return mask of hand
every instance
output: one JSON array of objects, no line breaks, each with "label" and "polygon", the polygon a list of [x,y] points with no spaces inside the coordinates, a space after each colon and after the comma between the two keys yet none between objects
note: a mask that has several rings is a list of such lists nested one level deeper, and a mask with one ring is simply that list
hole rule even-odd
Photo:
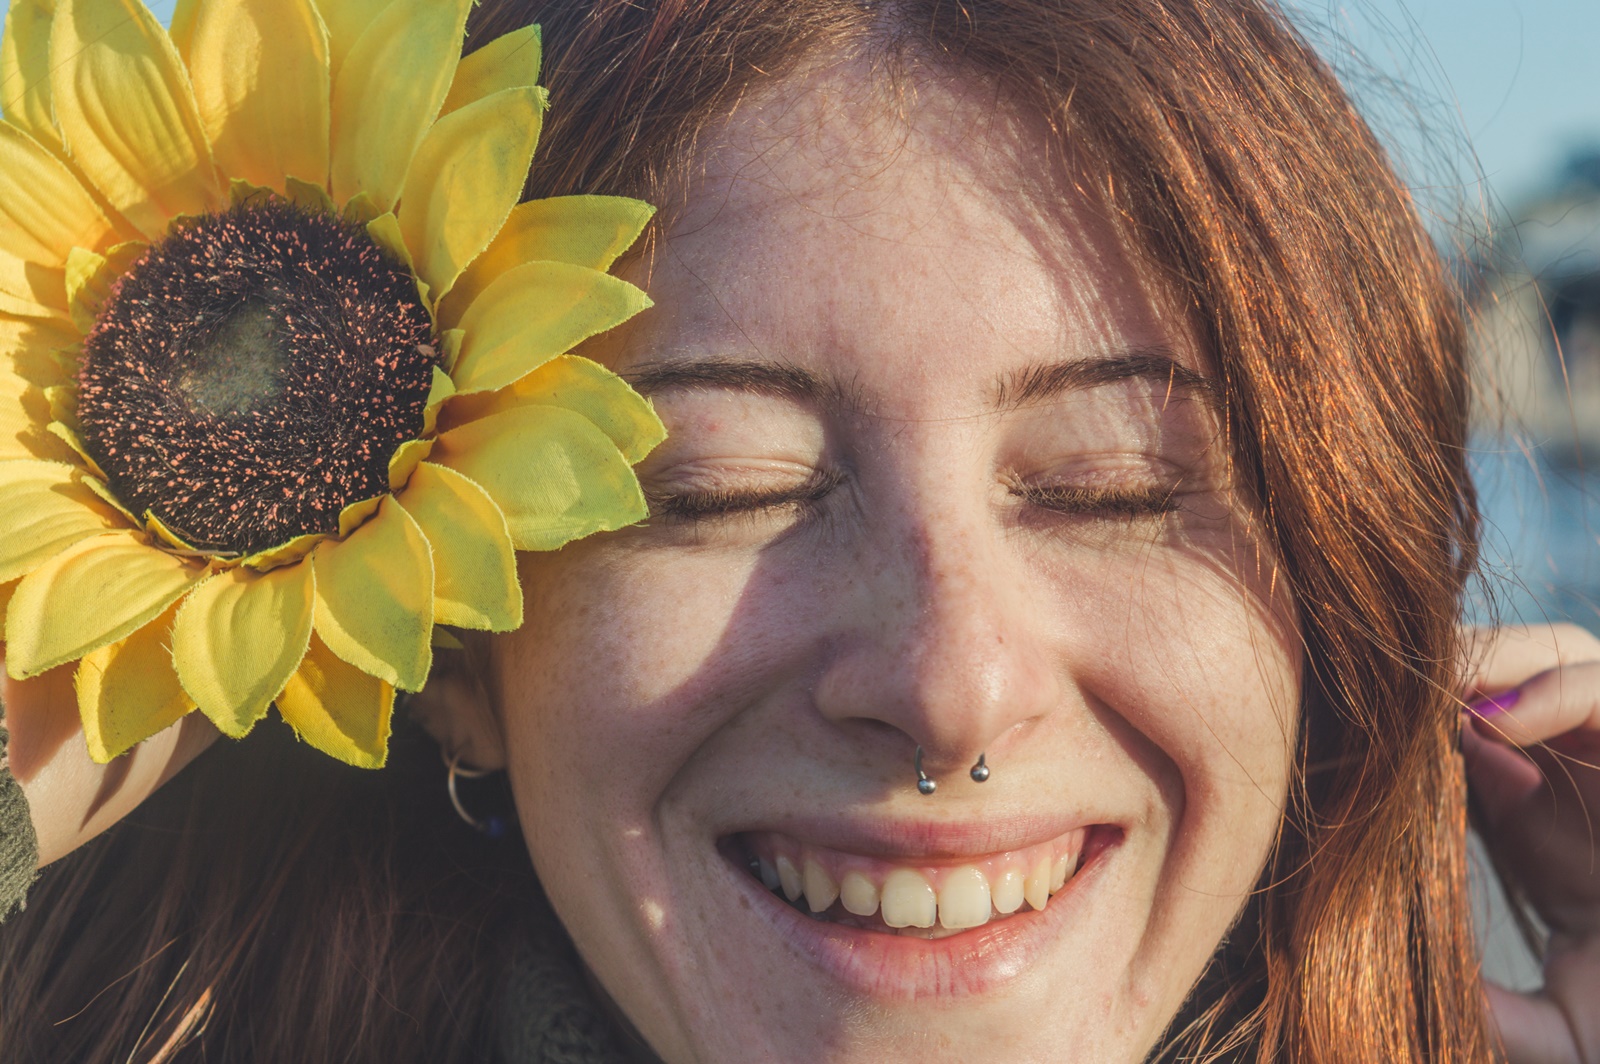
[{"label": "hand", "polygon": [[74,662],[24,682],[5,677],[0,656],[0,701],[10,738],[6,762],[27,796],[38,840],[40,867],[60,858],[121,819],[215,740],[219,733],[201,714],[191,713],[178,724],[149,739],[106,766],[89,759],[77,708],[73,682]]},{"label": "hand", "polygon": [[1537,992],[1523,995],[1486,983],[1489,1006],[1511,1064],[1600,1064],[1600,640],[1573,625],[1487,630],[1477,633],[1477,665],[1467,684],[1467,697],[1476,702],[1477,714],[1463,730],[1463,750],[1469,784],[1484,813],[1486,841],[1508,868],[1513,869],[1530,902],[1552,932],[1544,963],[1544,986]]}]

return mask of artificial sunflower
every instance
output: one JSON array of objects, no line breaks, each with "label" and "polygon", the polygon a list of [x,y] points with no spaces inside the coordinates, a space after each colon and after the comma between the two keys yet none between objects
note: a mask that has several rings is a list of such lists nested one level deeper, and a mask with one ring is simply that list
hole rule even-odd
[{"label": "artificial sunflower", "polygon": [[384,763],[395,691],[423,685],[440,625],[505,632],[522,623],[515,550],[544,550],[643,518],[646,506],[631,467],[664,436],[651,407],[614,374],[566,351],[648,306],[644,293],[604,272],[643,230],[652,208],[633,200],[585,195],[519,203],[545,109],[537,28],[511,33],[460,59],[468,0],[179,0],[170,35],[137,0],[13,0],[0,47],[0,522],[0,595],[8,672],[19,680],[75,661],[79,706],[91,756],[104,763],[197,708],[229,736],[244,736],[273,704],[307,742],[356,766]]}]

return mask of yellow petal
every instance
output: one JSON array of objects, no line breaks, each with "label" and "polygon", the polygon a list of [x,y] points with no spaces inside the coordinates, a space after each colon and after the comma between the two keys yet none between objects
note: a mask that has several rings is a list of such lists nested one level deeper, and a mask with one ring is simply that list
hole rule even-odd
[{"label": "yellow petal", "polygon": [[510,384],[586,339],[621,323],[652,304],[642,291],[624,281],[592,269],[556,262],[531,262],[503,274],[476,299],[459,323],[466,334],[452,374],[458,392],[493,390]]},{"label": "yellow petal", "polygon": [[447,371],[436,365],[433,369],[433,379],[424,409],[423,435],[430,435],[434,433],[444,403],[455,394],[455,386]]},{"label": "yellow petal", "polygon": [[77,542],[119,527],[117,515],[82,484],[72,467],[53,462],[30,460],[0,462],[0,584],[25,575]]},{"label": "yellow petal", "polygon": [[387,495],[381,495],[350,503],[342,508],[339,516],[338,537],[343,539],[348,537],[379,510]]},{"label": "yellow petal", "polygon": [[326,30],[312,0],[217,0],[198,6],[185,54],[200,118],[222,173],[285,193],[288,175],[316,184],[325,183],[328,171],[330,87]]},{"label": "yellow petal", "polygon": [[317,636],[313,636],[306,656],[277,699],[279,712],[304,741],[321,751],[356,767],[379,768],[385,764],[394,698],[394,687],[340,660]]},{"label": "yellow petal", "polygon": [[447,114],[506,89],[537,86],[542,56],[541,34],[539,25],[530,25],[506,34],[492,41],[463,58],[457,71],[442,109],[442,114]]},{"label": "yellow petal", "polygon": [[[439,354],[442,366],[447,374],[453,369],[459,357],[462,341],[465,336],[464,331],[458,328],[438,332],[439,346]],[[453,379],[450,383],[450,394],[455,394],[455,387]],[[434,398],[430,395],[430,405]]]},{"label": "yellow petal", "polygon": [[439,120],[421,143],[407,176],[399,214],[401,231],[416,260],[419,274],[435,294],[447,291],[466,264],[479,255],[498,232],[522,195],[544,111],[543,94],[535,86],[505,90],[469,105]]},{"label": "yellow petal", "polygon": [[40,315],[64,319],[68,307],[65,270],[58,268],[48,268],[17,257],[6,251],[0,250],[0,289],[18,300],[40,307]]},{"label": "yellow petal", "polygon": [[8,125],[0,123],[0,248],[18,257],[48,267],[64,267],[69,249],[75,246],[95,248],[114,230],[112,224],[63,162],[28,135]]},{"label": "yellow petal", "polygon": [[14,678],[27,678],[126,637],[162,613],[191,587],[203,570],[150,546],[137,534],[118,531],[84,539],[66,548],[32,571],[20,584],[6,613],[7,667]]},{"label": "yellow petal", "polygon": [[60,141],[53,121],[50,98],[49,37],[54,0],[13,0],[7,13],[4,36],[0,41],[0,107],[9,121],[44,143],[59,145]]},{"label": "yellow petal", "polygon": [[365,228],[369,237],[381,248],[389,252],[412,273],[418,293],[424,306],[432,308],[433,302],[430,296],[430,285],[417,273],[411,251],[401,230],[398,218],[391,212],[376,217],[366,223]]},{"label": "yellow petal", "polygon": [[0,289],[0,315],[19,317],[43,322],[64,323],[67,319],[61,312],[28,299],[16,296]]},{"label": "yellow petal", "polygon": [[108,513],[113,512],[120,517],[118,528],[138,528],[142,522],[140,518],[133,514],[110,490],[104,481],[94,476],[84,476],[80,482],[107,508]]},{"label": "yellow petal", "polygon": [[52,462],[76,463],[77,459],[70,447],[46,429],[50,419],[49,404],[43,390],[25,380],[4,362],[0,360],[0,461],[19,459],[42,459]]},{"label": "yellow petal", "polygon": [[93,761],[105,764],[138,743],[170,727],[194,708],[194,703],[179,685],[168,644],[175,607],[123,639],[84,655],[75,673],[78,705],[89,753]]},{"label": "yellow petal", "polygon": [[313,566],[301,562],[262,573],[241,566],[218,574],[201,584],[184,599],[172,630],[172,657],[182,687],[220,731],[234,738],[242,737],[262,718],[305,656],[312,630],[315,582]]},{"label": "yellow petal", "polygon": [[435,573],[434,619],[437,623],[499,632],[514,630],[522,621],[522,597],[513,547],[503,514],[484,490],[456,471],[426,462],[418,466],[399,501],[416,520],[433,549]]},{"label": "yellow petal", "polygon": [[424,683],[432,660],[428,636],[432,621],[433,566],[428,541],[410,515],[390,497],[385,499],[378,513],[343,540],[324,541],[310,556],[316,569],[315,630],[334,653],[361,670],[406,690],[419,690]]},{"label": "yellow petal", "polygon": [[173,217],[218,208],[223,201],[186,73],[167,34],[140,0],[59,0],[50,43],[52,100],[62,137],[77,165],[115,207],[146,236],[159,236]]},{"label": "yellow petal", "polygon": [[[195,546],[169,527],[157,517],[153,510],[147,509],[141,523],[147,532],[153,535],[167,545],[181,552],[193,553],[198,550]],[[91,478],[90,483],[96,482]]]},{"label": "yellow petal", "polygon": [[515,548],[523,550],[550,550],[593,532],[621,528],[646,516],[646,504],[632,469],[608,437],[581,415],[555,407],[522,407],[501,412],[441,434],[431,460],[460,472],[485,489],[504,514]]},{"label": "yellow petal", "polygon": [[69,324],[0,318],[0,356],[7,357],[16,372],[31,383],[42,388],[66,383],[70,378],[69,363],[75,370],[77,351],[82,338]]},{"label": "yellow petal", "polygon": [[[47,431],[62,442],[66,443],[76,456],[76,464],[83,468],[93,477],[106,482],[109,478],[89,454],[83,442],[76,431],[61,421],[53,421],[47,427]],[[51,388],[51,392],[57,391]]]},{"label": "yellow petal", "polygon": [[262,571],[266,571],[301,560],[318,544],[330,538],[327,534],[313,533],[294,537],[287,542],[239,559],[238,564]]},{"label": "yellow petal", "polygon": [[665,428],[649,402],[632,389],[622,378],[589,359],[571,354],[556,358],[505,389],[459,397],[449,402],[443,423],[446,430],[489,415],[522,406],[554,406],[578,412],[609,436],[629,464],[637,464],[666,437]]},{"label": "yellow petal", "polygon": [[44,394],[50,405],[51,418],[55,421],[60,422],[70,427],[78,425],[77,410],[77,390],[68,384],[44,389]]},{"label": "yellow petal", "polygon": [[312,184],[290,176],[286,181],[286,196],[290,202],[308,211],[316,213],[338,214],[336,207],[324,186],[326,178],[322,184]]},{"label": "yellow petal", "polygon": [[442,104],[457,66],[465,19],[472,0],[393,0],[366,28],[351,49],[333,83],[331,188],[336,200],[344,202],[361,192],[367,192],[381,213],[392,209],[402,190],[410,163]]},{"label": "yellow petal", "polygon": [[65,286],[72,320],[85,335],[90,332],[114,285],[146,251],[149,245],[136,241],[115,245],[102,255],[80,247],[73,247],[68,255],[65,271]]},{"label": "yellow petal", "polygon": [[391,491],[397,491],[404,487],[419,464],[429,456],[435,441],[429,439],[416,439],[404,442],[389,459],[389,481]]},{"label": "yellow petal", "polygon": [[527,261],[556,261],[603,271],[609,269],[617,257],[634,243],[655,212],[653,207],[640,201],[621,197],[590,195],[533,200],[517,205],[487,250],[466,269],[439,307],[440,320],[453,325],[480,293],[502,274]]},{"label": "yellow petal", "polygon": [[328,31],[331,73],[336,77],[350,51],[373,20],[390,4],[391,0],[324,0],[318,7]]},{"label": "yellow petal", "polygon": [[168,35],[180,57],[187,63],[196,23],[205,0],[176,0],[171,18],[168,24]]}]

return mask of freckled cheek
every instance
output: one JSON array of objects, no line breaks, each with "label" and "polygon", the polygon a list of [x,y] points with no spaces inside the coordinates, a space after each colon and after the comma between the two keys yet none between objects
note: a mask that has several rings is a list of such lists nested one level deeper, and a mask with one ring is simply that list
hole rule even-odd
[{"label": "freckled cheek", "polygon": [[661,787],[740,703],[737,677],[761,641],[760,624],[748,615],[750,571],[725,559],[677,559],[669,566],[649,557],[636,564],[618,563],[604,552],[578,544],[556,556],[525,558],[521,570],[529,601],[524,627],[503,639],[497,655],[506,740],[512,751],[535,749],[543,760],[560,757],[565,773],[581,767],[593,778],[606,779],[613,798]]},{"label": "freckled cheek", "polygon": [[1286,788],[1288,767],[1298,725],[1299,656],[1286,604],[1269,605],[1224,569],[1203,558],[1182,555],[1162,561],[1147,559],[1136,572],[1108,573],[1103,597],[1093,604],[1098,631],[1122,633],[1095,666],[1089,683],[1105,691],[1104,699],[1169,766],[1187,826],[1260,813],[1273,821]]}]

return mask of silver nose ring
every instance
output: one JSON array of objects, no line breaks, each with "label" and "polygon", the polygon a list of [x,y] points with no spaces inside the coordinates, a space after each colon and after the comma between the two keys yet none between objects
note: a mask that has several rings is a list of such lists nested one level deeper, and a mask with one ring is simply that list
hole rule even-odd
[{"label": "silver nose ring", "polygon": [[[926,774],[923,768],[923,748],[918,744],[914,757],[914,766],[918,778],[917,787],[921,795],[931,795],[936,792],[937,782]],[[986,763],[986,753],[981,753],[979,758],[968,774],[974,782],[979,783],[987,781],[990,775],[990,770]]]},{"label": "silver nose ring", "polygon": [[937,786],[936,781],[927,776],[922,767],[923,752],[922,747],[918,745],[915,752],[914,762],[918,780],[917,787],[920,793],[926,796],[935,793]]}]

